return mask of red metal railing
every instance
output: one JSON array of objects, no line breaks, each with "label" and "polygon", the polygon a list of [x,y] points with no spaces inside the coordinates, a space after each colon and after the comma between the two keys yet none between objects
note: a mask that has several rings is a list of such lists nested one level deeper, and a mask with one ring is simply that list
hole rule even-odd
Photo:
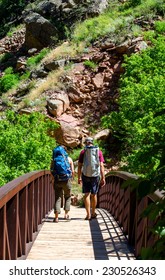
[{"label": "red metal railing", "polygon": [[38,227],[42,222],[42,220],[49,211],[53,208],[54,200],[54,196],[53,183],[51,175],[49,171],[35,171],[24,175],[8,183],[0,188],[0,260],[12,260],[17,259],[22,256],[27,254],[27,244],[33,241],[34,233],[38,231]]},{"label": "red metal railing", "polygon": [[139,257],[142,247],[146,248],[153,245],[155,241],[155,237],[150,230],[154,223],[147,218],[142,218],[141,214],[148,205],[154,201],[163,197],[163,195],[158,191],[151,195],[149,195],[140,200],[137,198],[136,191],[131,191],[130,185],[126,188],[121,188],[122,183],[130,179],[136,180],[138,176],[125,172],[111,172],[106,175],[106,185],[99,190],[98,199],[98,207],[103,208],[109,211],[114,217],[119,224],[128,239],[129,244],[133,245],[135,249],[135,256]]}]

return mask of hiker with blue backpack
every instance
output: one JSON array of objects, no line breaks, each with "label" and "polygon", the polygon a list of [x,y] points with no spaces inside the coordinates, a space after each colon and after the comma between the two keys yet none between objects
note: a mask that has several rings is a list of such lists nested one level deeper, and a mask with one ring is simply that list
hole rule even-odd
[{"label": "hiker with blue backpack", "polygon": [[100,185],[101,187],[105,185],[104,164],[104,158],[102,152],[98,147],[93,145],[93,138],[89,137],[88,136],[85,140],[85,147],[80,153],[78,163],[78,184],[82,184],[82,191],[84,194],[84,200],[86,211],[87,216],[86,214],[85,220],[90,220],[94,218],[96,218],[97,215],[95,211],[96,210],[97,202],[97,195],[99,188]]},{"label": "hiker with blue backpack", "polygon": [[55,201],[54,206],[54,212],[55,216],[53,221],[57,223],[59,220],[58,218],[61,211],[61,202],[63,194],[64,194],[64,208],[65,212],[64,217],[65,220],[69,220],[69,215],[71,200],[71,179],[73,178],[74,174],[74,167],[72,159],[69,157],[64,147],[65,146],[57,146],[53,151],[51,166],[51,172],[54,178]]}]

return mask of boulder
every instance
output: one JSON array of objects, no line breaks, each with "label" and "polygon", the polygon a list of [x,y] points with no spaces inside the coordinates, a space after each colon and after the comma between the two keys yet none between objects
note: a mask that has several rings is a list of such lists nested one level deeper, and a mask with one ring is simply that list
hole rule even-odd
[{"label": "boulder", "polygon": [[81,144],[80,143],[81,137],[80,124],[78,120],[70,115],[66,114],[61,115],[57,120],[59,122],[60,126],[55,132],[55,138],[58,143],[64,145],[68,147],[73,148],[74,148]]},{"label": "boulder", "polygon": [[25,46],[27,49],[36,48],[39,50],[53,43],[54,39],[54,38],[58,39],[58,32],[55,26],[54,26],[46,19],[40,15],[36,13],[31,13],[24,19],[26,26],[25,45]]},{"label": "boulder", "polygon": [[36,48],[39,50],[52,44],[56,43],[60,40],[63,40],[66,36],[65,28],[71,28],[77,21],[77,14],[79,14],[80,21],[88,17],[92,17],[100,14],[107,8],[108,4],[108,0],[94,0],[89,1],[59,0],[45,0],[43,1],[38,1],[34,2],[34,7],[28,6],[27,7],[24,12],[23,15],[26,26],[25,47],[30,48]]},{"label": "boulder", "polygon": [[97,73],[93,79],[92,77],[92,82],[96,89],[102,88],[104,80],[104,75],[103,77],[102,73]]},{"label": "boulder", "polygon": [[110,130],[109,129],[105,129],[97,133],[94,137],[95,140],[105,140],[109,137],[110,133]]},{"label": "boulder", "polygon": [[51,95],[50,99],[47,100],[47,106],[48,110],[53,116],[58,117],[62,115],[69,107],[70,104],[69,101],[68,95],[64,92],[55,92],[55,93]]},{"label": "boulder", "polygon": [[63,68],[65,66],[66,62],[66,60],[64,59],[60,59],[62,60],[58,60],[52,61],[50,62],[45,64],[44,67],[45,69],[50,71],[57,70],[59,68]]},{"label": "boulder", "polygon": [[63,107],[63,101],[59,100],[48,100],[47,103],[47,105],[49,113],[56,117],[57,117],[64,113],[64,107],[63,109],[64,105]]}]

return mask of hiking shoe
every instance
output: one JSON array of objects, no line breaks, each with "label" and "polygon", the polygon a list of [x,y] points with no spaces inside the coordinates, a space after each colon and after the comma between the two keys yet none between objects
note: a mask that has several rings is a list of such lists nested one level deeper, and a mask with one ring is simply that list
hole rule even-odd
[{"label": "hiking shoe", "polygon": [[91,220],[91,217],[86,216],[84,220]]},{"label": "hiking shoe", "polygon": [[94,219],[97,217],[97,214],[95,213],[91,215],[91,218]]}]

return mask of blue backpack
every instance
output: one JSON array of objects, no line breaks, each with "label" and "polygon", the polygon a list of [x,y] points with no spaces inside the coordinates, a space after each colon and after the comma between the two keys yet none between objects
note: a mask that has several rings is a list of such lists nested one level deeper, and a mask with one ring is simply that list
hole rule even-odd
[{"label": "blue backpack", "polygon": [[57,181],[66,181],[73,176],[72,175],[72,174],[70,166],[68,159],[68,155],[64,148],[61,146],[57,146],[53,151],[53,172],[52,172],[54,176]]}]

